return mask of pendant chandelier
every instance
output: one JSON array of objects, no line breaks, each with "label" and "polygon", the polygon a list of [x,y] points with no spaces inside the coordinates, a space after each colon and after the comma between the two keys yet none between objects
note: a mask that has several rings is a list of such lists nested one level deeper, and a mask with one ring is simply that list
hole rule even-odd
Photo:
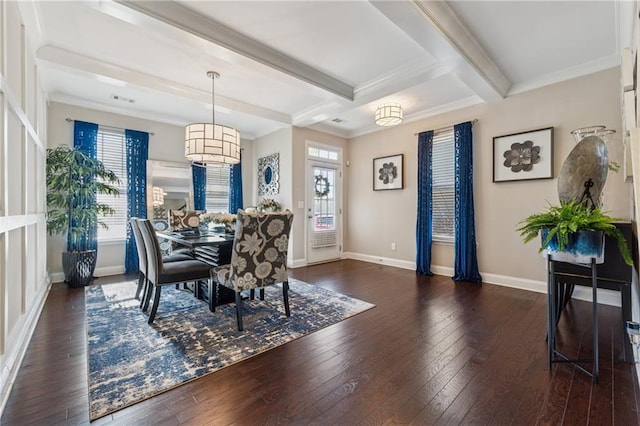
[{"label": "pendant chandelier", "polygon": [[167,194],[162,187],[154,186],[152,188],[152,201],[154,206],[160,206],[164,204],[164,199]]},{"label": "pendant chandelier", "polygon": [[185,126],[185,157],[193,162],[197,162],[205,164],[210,163],[236,164],[240,162],[240,134],[236,129],[215,123],[215,88],[214,81],[221,76],[216,71],[209,71],[206,75],[212,79],[212,123],[193,123]]}]

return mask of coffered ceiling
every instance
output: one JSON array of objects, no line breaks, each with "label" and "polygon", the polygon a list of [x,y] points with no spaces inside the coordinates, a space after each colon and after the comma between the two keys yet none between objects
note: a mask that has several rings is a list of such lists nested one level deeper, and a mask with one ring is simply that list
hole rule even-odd
[{"label": "coffered ceiling", "polygon": [[216,122],[236,127],[244,138],[253,139],[287,126],[311,127],[348,138],[382,129],[373,123],[375,106],[388,100],[402,103],[406,122],[484,102],[496,101],[513,94],[620,65],[620,48],[631,45],[633,2],[452,1],[118,1],[91,0],[65,2],[27,1],[18,2],[30,31],[30,42],[36,51],[43,84],[50,100],[179,125],[211,119],[211,82],[206,72],[213,69],[222,75],[215,83]]}]

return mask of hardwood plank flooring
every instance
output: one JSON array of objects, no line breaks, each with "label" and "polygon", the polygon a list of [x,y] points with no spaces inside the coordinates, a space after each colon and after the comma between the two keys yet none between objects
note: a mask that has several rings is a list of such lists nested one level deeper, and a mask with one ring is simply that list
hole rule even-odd
[{"label": "hardwood plank flooring", "polygon": [[[197,425],[312,424],[353,425],[408,424],[575,425],[640,425],[640,395],[634,364],[621,362],[620,308],[601,305],[599,311],[600,384],[594,384],[590,377],[569,364],[555,364],[549,371],[546,358],[546,295],[487,284],[457,283],[443,276],[422,277],[412,271],[349,260],[291,270],[292,277],[376,304],[374,309],[92,422],[92,425]],[[1,419],[1,425],[80,425],[89,424],[84,300],[84,289],[71,289],[62,283],[53,285]],[[558,330],[558,348],[571,357],[592,357],[591,303],[572,301],[563,314]],[[123,275],[95,280],[99,284],[123,280]]]}]

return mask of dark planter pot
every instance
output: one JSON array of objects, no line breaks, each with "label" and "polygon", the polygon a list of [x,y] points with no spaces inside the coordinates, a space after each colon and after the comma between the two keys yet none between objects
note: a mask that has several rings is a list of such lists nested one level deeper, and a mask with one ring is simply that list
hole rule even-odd
[{"label": "dark planter pot", "polygon": [[62,258],[63,270],[65,278],[65,282],[71,287],[82,287],[88,285],[93,279],[93,275],[95,268],[97,255],[96,250],[86,250],[88,251],[68,252],[62,252]]},{"label": "dark planter pot", "polygon": [[[591,258],[596,258],[596,263],[600,264],[604,262],[604,233],[601,231],[579,231],[569,235],[568,244],[562,251],[558,251],[558,242],[556,236],[553,237],[543,252],[543,256],[550,254],[553,260],[564,262],[582,264],[591,264]],[[548,234],[548,230],[541,231],[542,244],[546,239]]]}]

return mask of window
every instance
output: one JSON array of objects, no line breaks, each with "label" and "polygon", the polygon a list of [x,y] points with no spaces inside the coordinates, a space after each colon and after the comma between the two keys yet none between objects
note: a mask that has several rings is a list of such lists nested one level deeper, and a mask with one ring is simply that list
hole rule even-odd
[{"label": "window", "polygon": [[454,169],[454,135],[453,128],[449,128],[435,133],[433,140],[432,163],[432,211],[433,223],[432,228],[433,240],[453,242],[454,236],[455,182]]},{"label": "window", "polygon": [[338,161],[338,151],[316,147],[311,147],[311,145],[308,149],[308,156],[317,158],[325,160]]},{"label": "window", "polygon": [[120,180],[119,185],[115,185],[119,190],[121,194],[117,197],[100,194],[97,195],[97,202],[106,204],[111,206],[117,212],[112,216],[104,216],[99,219],[108,224],[108,231],[99,226],[98,227],[97,235],[98,241],[117,240],[126,240],[127,210],[127,186],[126,153],[125,136],[123,130],[107,128],[100,126],[98,130],[97,143],[97,158],[102,161],[106,168],[111,170],[117,175]]},{"label": "window", "polygon": [[230,173],[230,166],[223,164],[211,164],[206,166],[206,211],[210,213],[224,212],[228,212],[229,208]]}]

